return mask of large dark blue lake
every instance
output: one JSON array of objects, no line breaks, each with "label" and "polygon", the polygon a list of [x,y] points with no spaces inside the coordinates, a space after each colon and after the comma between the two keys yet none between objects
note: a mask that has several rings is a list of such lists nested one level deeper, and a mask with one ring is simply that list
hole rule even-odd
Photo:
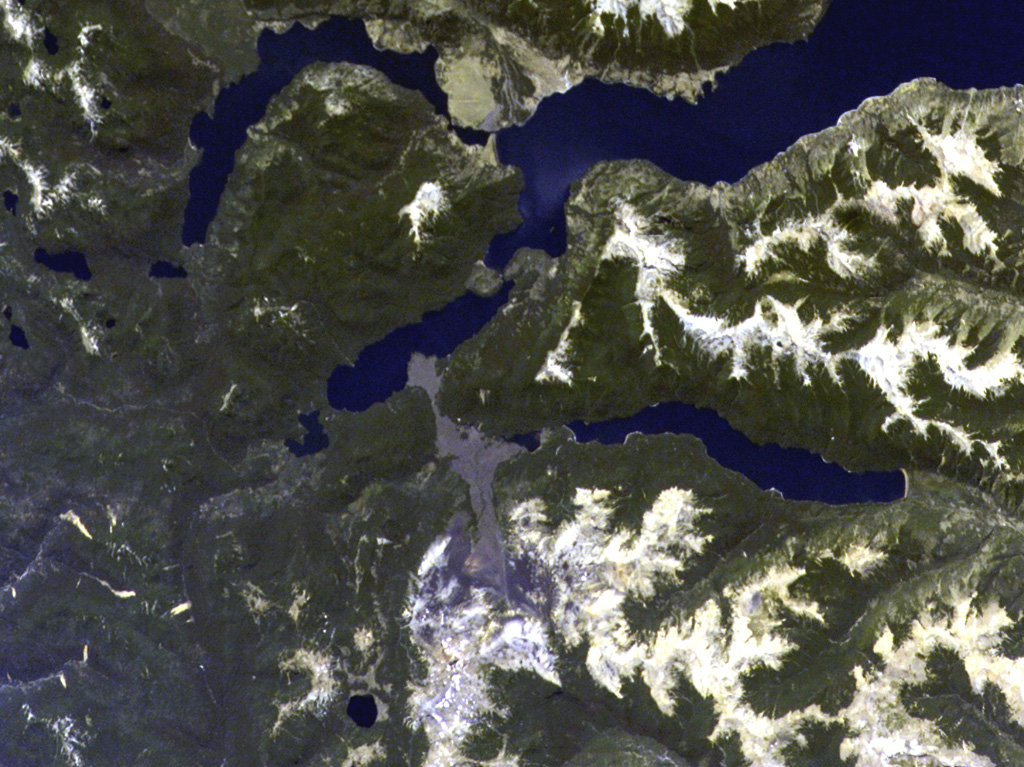
[{"label": "large dark blue lake", "polygon": [[[721,78],[715,92],[696,105],[664,100],[639,89],[589,82],[545,101],[526,125],[505,130],[497,136],[500,158],[521,168],[526,184],[519,206],[525,222],[515,231],[495,238],[487,255],[488,263],[500,268],[520,246],[540,247],[557,256],[565,247],[564,204],[571,184],[599,160],[645,158],[680,178],[710,183],[735,180],[808,133],[824,129],[868,97],[885,94],[907,80],[928,75],[957,88],[1011,85],[1024,79],[1024,4],[959,0],[939,5],[921,0],[835,0],[808,43],[769,46],[748,56],[743,63]],[[191,196],[182,232],[185,243],[202,241],[249,125],[261,118],[268,102],[303,66],[316,60],[349,61],[377,67],[399,85],[420,90],[439,113],[446,114],[446,100],[433,77],[434,53],[406,56],[372,50],[361,23],[335,18],[312,31],[297,27],[283,34],[265,32],[259,40],[260,69],[219,95],[213,116],[198,115],[191,136],[204,155],[191,177]],[[571,424],[581,440],[620,441],[630,432],[689,432],[701,437],[719,463],[742,471],[763,487],[777,487],[788,497],[814,498],[833,503],[900,498],[905,487],[900,473],[849,474],[809,452],[754,445],[712,413],[674,404],[651,407],[634,417],[601,424]],[[352,366],[339,366],[328,382],[328,400],[337,409],[362,410],[405,386],[405,365],[414,351],[443,356],[477,332],[507,299],[508,287],[490,300],[468,295],[367,347]],[[483,134],[459,130],[462,140],[480,142]]]}]

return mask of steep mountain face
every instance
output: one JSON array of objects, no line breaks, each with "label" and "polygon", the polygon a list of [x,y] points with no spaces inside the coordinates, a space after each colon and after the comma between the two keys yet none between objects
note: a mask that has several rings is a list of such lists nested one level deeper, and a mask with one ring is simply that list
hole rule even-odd
[{"label": "steep mountain face", "polygon": [[588,77],[646,87],[659,94],[695,100],[708,83],[753,50],[774,42],[791,42],[807,37],[828,7],[827,0],[634,0],[543,0],[539,2],[495,2],[491,0],[445,0],[441,2],[380,3],[357,0],[245,0],[259,19],[271,23],[336,14],[364,18],[377,45],[396,50],[421,50],[430,45],[439,50],[438,80],[448,95],[452,118],[459,124],[491,131],[524,122],[542,98],[568,89]]},{"label": "steep mountain face", "polygon": [[[678,181],[648,164],[632,162],[602,164],[577,185],[568,207],[569,251],[555,262],[524,255],[511,269],[521,277],[510,308],[489,328],[458,351],[448,366],[444,396],[452,409],[508,433],[528,432],[546,424],[629,414],[653,402],[677,399],[713,407],[754,438],[807,447],[855,468],[913,466],[973,480],[1020,499],[1019,410],[1024,396],[1020,304],[1020,214],[1024,199],[1020,128],[1021,89],[956,93],[932,81],[917,81],[844,116],[836,127],[805,138],[734,185],[705,186]],[[517,348],[514,365],[495,376],[492,353]]]}]

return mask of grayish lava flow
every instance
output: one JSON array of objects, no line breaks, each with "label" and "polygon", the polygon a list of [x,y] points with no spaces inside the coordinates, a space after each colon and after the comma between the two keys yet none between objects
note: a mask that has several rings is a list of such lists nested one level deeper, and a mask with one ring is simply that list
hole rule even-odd
[{"label": "grayish lava flow", "polygon": [[468,578],[476,584],[495,589],[507,600],[519,601],[510,593],[507,558],[494,506],[492,483],[498,465],[525,451],[523,447],[489,438],[473,427],[464,427],[439,413],[435,400],[442,381],[436,370],[436,358],[416,354],[409,360],[408,383],[423,389],[430,395],[436,423],[438,456],[453,456],[452,468],[469,486],[471,504],[476,518],[476,534],[471,541],[465,519],[461,514],[453,518],[450,528],[449,563],[463,577]]}]

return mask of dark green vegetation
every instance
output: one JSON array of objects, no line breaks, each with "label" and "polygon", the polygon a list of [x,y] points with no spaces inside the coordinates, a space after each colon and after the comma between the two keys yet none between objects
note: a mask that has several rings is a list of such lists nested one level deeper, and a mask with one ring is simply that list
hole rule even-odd
[{"label": "dark green vegetation", "polygon": [[[100,414],[84,406],[64,408],[67,419],[59,436],[42,430],[37,440],[18,438],[18,452],[5,451],[4,464],[10,473],[31,454],[33,475],[5,477],[4,507],[26,510],[25,515],[5,514],[4,544],[35,548],[31,563],[7,561],[0,643],[9,680],[0,690],[3,719],[0,756],[5,764],[324,764],[341,762],[354,747],[382,738],[409,761],[417,751],[416,735],[404,727],[400,700],[410,670],[398,623],[410,567],[461,496],[451,476],[425,465],[433,437],[429,419],[417,429],[415,413],[430,418],[425,396],[397,395],[392,402],[335,425],[329,462],[319,455],[299,462],[282,447],[254,443],[246,459],[202,468],[182,465],[207,450],[144,431],[162,423],[164,430],[201,431],[161,414]],[[347,695],[366,690],[391,707],[370,732],[359,729],[343,716]],[[352,635],[360,629],[371,631],[372,643],[360,652]],[[381,435],[403,433],[401,456]],[[360,451],[395,458],[369,467]],[[56,514],[73,507],[83,528]],[[136,446],[117,458],[108,454],[126,441]],[[39,544],[30,539],[37,531],[46,533]]]},{"label": "dark green vegetation", "polygon": [[951,736],[972,744],[977,753],[987,756],[996,764],[1014,764],[1024,759],[1024,731],[1008,706],[1005,696],[996,685],[984,684],[980,693],[975,691],[962,659],[954,652],[940,647],[927,656],[927,680],[904,689],[900,695],[909,711],[918,717],[935,719]]},{"label": "dark green vegetation", "polygon": [[[363,68],[317,64],[306,69],[274,101],[241,150],[205,246],[192,251],[209,330],[205,342],[220,350],[213,369],[204,373],[212,394],[222,398],[236,386],[223,411],[248,424],[249,435],[319,402],[327,378],[335,364],[353,362],[360,350],[398,327],[416,322],[426,310],[438,309],[466,291],[466,285],[493,235],[514,228],[519,219],[516,209],[520,182],[516,171],[498,165],[490,148],[465,146],[456,140],[419,94],[392,86],[382,74]],[[411,226],[415,213],[401,211],[419,196],[424,202],[418,242]]]},{"label": "dark green vegetation", "polygon": [[[7,28],[0,44],[0,98],[3,104],[0,185],[19,194],[18,219],[5,225],[5,242],[17,249],[34,246],[106,252],[126,260],[145,258],[144,250],[171,247],[179,225],[160,211],[183,208],[186,190],[181,182],[194,158],[183,138],[195,112],[211,103],[218,82],[256,64],[251,45],[237,49],[231,64],[207,57],[207,51],[163,23],[163,16],[134,2],[6,3]],[[58,52],[52,55],[43,47],[46,29],[58,36]],[[236,31],[243,40],[254,34],[235,22]],[[105,215],[120,222],[116,228],[103,225]]]},{"label": "dark green vegetation", "polygon": [[[421,737],[404,726],[401,700],[411,662],[396,629],[411,567],[460,501],[451,476],[430,468],[434,428],[426,398],[405,392],[359,416],[326,419],[331,455],[297,461],[282,444],[302,434],[295,415],[322,404],[327,371],[379,336],[460,294],[492,235],[516,224],[517,177],[494,163],[487,149],[460,146],[423,98],[392,85],[376,72],[342,65],[310,69],[330,82],[324,91],[298,80],[274,105],[242,154],[209,245],[183,251],[179,240],[189,172],[199,157],[187,142],[192,115],[211,108],[217,88],[255,65],[256,21],[230,4],[200,12],[179,4],[75,3],[73,7],[28,1],[5,4],[0,79],[0,186],[19,197],[16,213],[3,210],[0,284],[6,324],[23,328],[31,348],[0,348],[3,394],[0,542],[0,762],[5,765],[228,764],[335,763],[381,735],[413,761]],[[419,248],[399,211],[428,179],[445,190],[449,207],[424,226]],[[32,258],[37,248],[86,253],[91,280],[51,271]],[[382,714],[372,730],[362,731],[343,716],[350,692],[380,695]],[[186,279],[152,280],[148,271],[157,260],[186,266]],[[369,622],[378,639],[360,656],[351,635]],[[447,215],[487,223],[458,229]],[[57,54],[47,52],[44,28],[57,37]],[[371,565],[377,560],[394,564],[378,575]],[[288,194],[286,216],[272,209]],[[310,698],[314,683],[334,679]],[[354,112],[330,114],[342,102]]]},{"label": "dark green vegetation", "polygon": [[450,97],[453,117],[461,123],[490,130],[525,121],[541,99],[589,76],[612,82],[628,82],[665,95],[695,98],[716,73],[737,63],[750,51],[774,42],[800,40],[808,35],[826,10],[828,0],[751,0],[733,5],[702,0],[668,0],[662,4],[665,21],[650,13],[645,15],[637,4],[622,2],[596,7],[592,0],[557,0],[500,2],[496,0],[452,0],[393,3],[374,0],[244,0],[261,19],[280,20],[339,13],[368,20],[371,35],[389,48],[419,49],[429,44],[440,50],[439,79]]}]

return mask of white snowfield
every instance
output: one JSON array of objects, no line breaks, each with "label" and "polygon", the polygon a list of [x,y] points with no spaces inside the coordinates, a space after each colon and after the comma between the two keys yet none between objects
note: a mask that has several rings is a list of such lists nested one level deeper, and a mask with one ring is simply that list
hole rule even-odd
[{"label": "white snowfield", "polygon": [[[553,525],[544,501],[534,497],[520,502],[510,510],[509,547],[514,555],[528,558],[552,580],[545,620],[509,612],[477,589],[457,597],[457,584],[434,577],[442,570],[447,537],[442,537],[426,552],[405,613],[416,646],[426,665],[425,677],[413,684],[409,726],[426,730],[431,748],[424,765],[480,764],[466,758],[460,748],[492,712],[506,718],[511,712],[497,708],[488,678],[490,668],[521,668],[557,685],[560,677],[550,630],[568,648],[587,642],[586,670],[596,683],[620,698],[626,681],[640,680],[665,716],[678,715],[681,678],[712,702],[718,719],[712,740],[737,737],[744,756],[755,767],[786,767],[786,747],[807,742],[800,729],[812,723],[843,725],[847,731],[840,753],[859,767],[886,767],[911,763],[942,767],[996,767],[964,743],[950,743],[930,720],[910,715],[901,701],[901,689],[927,680],[926,660],[939,647],[954,651],[963,661],[976,693],[993,684],[1004,694],[1014,717],[1024,725],[1024,660],[1000,655],[1001,636],[1013,621],[996,603],[973,604],[969,595],[951,597],[948,609],[925,607],[901,643],[883,623],[872,649],[882,662],[876,667],[854,666],[855,691],[848,706],[831,715],[814,705],[775,716],[758,712],[744,697],[744,676],[759,667],[778,668],[798,646],[783,620],[794,615],[824,626],[828,615],[819,603],[793,592],[793,584],[806,573],[777,550],[750,560],[748,574],[691,610],[677,610],[653,630],[636,631],[626,620],[626,600],[655,598],[655,584],[672,587],[713,540],[700,530],[702,518],[715,514],[689,490],[670,486],[655,497],[636,530],[612,523],[621,494],[603,488],[579,487],[573,496],[571,517]],[[846,530],[841,545],[834,540],[810,555],[843,563],[851,572],[867,572],[886,558],[886,553],[868,545],[871,530]],[[504,751],[491,765],[519,765],[518,755]]]},{"label": "white snowfield", "polygon": [[[429,749],[423,764],[432,767],[461,767],[470,763],[463,754],[463,748],[474,728],[488,715],[507,716],[508,712],[497,702],[489,678],[490,669],[525,669],[554,684],[560,683],[544,622],[535,616],[509,614],[494,595],[482,588],[462,586],[454,575],[447,573],[449,534],[437,539],[424,555],[408,598],[405,614],[413,642],[426,666],[425,676],[411,683],[408,722],[413,728],[423,728],[429,740]],[[486,762],[491,767],[511,767],[519,763],[513,755]]]},{"label": "white snowfield", "polygon": [[[678,35],[687,25],[686,19],[693,6],[693,0],[595,0],[592,17],[597,28],[603,32],[599,17],[603,13],[610,13],[625,19],[631,8],[636,7],[642,16],[650,16],[655,18],[669,35]],[[720,7],[732,9],[741,2],[756,2],[756,0],[708,0],[712,10],[717,12]]]},{"label": "white snowfield", "polygon": [[429,226],[436,218],[449,209],[449,201],[442,187],[438,183],[430,181],[422,183],[411,202],[401,208],[399,212],[399,218],[408,217],[411,228],[411,236],[418,247],[425,240],[429,235]]},{"label": "white snowfield", "polygon": [[552,622],[569,646],[588,642],[587,669],[597,682],[619,697],[622,683],[637,672],[646,658],[646,649],[631,637],[622,607],[628,597],[653,596],[654,586],[660,579],[671,580],[691,555],[699,554],[710,538],[695,533],[694,521],[709,510],[694,505],[692,493],[674,487],[661,493],[645,516],[639,535],[613,529],[609,521],[614,509],[608,490],[579,488],[575,495],[576,518],[551,531],[537,501],[528,501],[512,510],[513,536],[509,544],[518,552],[542,563],[547,572],[559,574],[550,612]]}]

